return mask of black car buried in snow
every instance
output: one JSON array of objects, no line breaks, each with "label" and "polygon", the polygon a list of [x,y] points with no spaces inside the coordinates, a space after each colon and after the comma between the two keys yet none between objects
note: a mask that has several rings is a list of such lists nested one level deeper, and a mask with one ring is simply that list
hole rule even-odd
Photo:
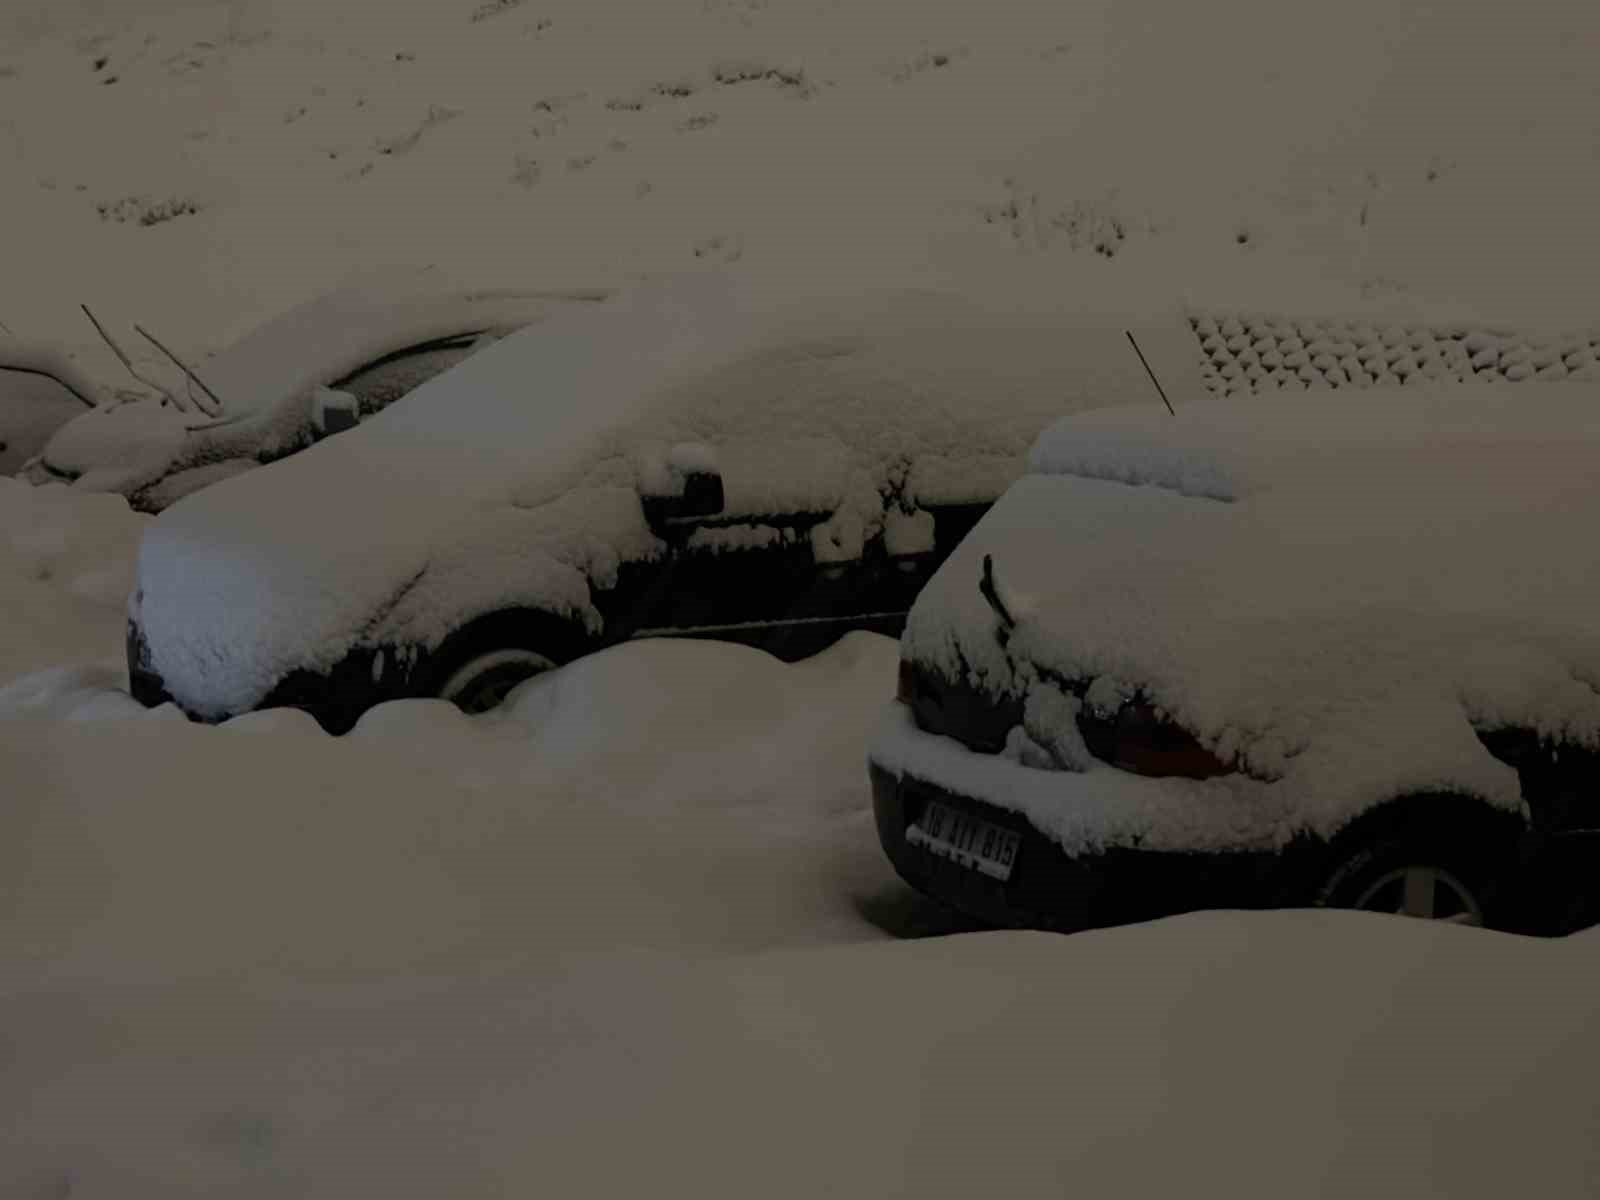
[{"label": "black car buried in snow", "polygon": [[1027,474],[984,517],[916,600],[903,640],[899,691],[872,748],[871,772],[879,838],[900,875],[919,890],[986,923],[1078,930],[1202,909],[1323,906],[1403,914],[1528,932],[1563,933],[1595,921],[1600,841],[1600,571],[1589,547],[1600,503],[1591,465],[1600,449],[1600,388],[1564,382],[1535,390],[1496,385],[1377,389],[1338,398],[1259,396],[1198,401],[1169,416],[1127,408],[1066,418],[1039,439]]},{"label": "black car buried in snow", "polygon": [[128,634],[133,694],[149,705],[169,699],[205,721],[279,704],[304,708],[332,732],[348,730],[371,705],[396,698],[445,697],[471,712],[494,706],[518,681],[623,639],[683,635],[745,641],[791,659],[816,651],[852,628],[898,633],[918,588],[1020,471],[1027,446],[1051,420],[1086,408],[1131,403],[1165,409],[1151,373],[1179,404],[1202,393],[1194,340],[1181,321],[1142,326],[1138,354],[1122,323],[1090,325],[1046,306],[915,291],[775,304],[712,278],[645,286],[606,302],[557,313],[458,364],[350,432],[181,501],[154,520],[144,539]]}]

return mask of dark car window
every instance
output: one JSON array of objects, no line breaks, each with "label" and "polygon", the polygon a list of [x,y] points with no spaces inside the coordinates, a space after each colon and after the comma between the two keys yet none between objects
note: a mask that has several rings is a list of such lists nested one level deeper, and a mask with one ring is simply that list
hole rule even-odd
[{"label": "dark car window", "polygon": [[423,343],[389,354],[330,384],[333,389],[346,392],[357,398],[359,414],[364,417],[377,412],[413,390],[422,383],[455,365],[470,355],[479,341],[476,334]]},{"label": "dark car window", "polygon": [[50,437],[61,425],[91,408],[92,404],[54,377],[37,371],[0,366],[0,474],[13,474],[28,459],[40,453]]}]

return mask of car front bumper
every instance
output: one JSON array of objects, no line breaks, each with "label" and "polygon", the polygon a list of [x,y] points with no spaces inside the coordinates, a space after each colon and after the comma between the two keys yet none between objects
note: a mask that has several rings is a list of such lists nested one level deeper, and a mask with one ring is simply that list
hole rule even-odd
[{"label": "car front bumper", "polygon": [[[326,732],[336,736],[347,733],[370,707],[389,700],[414,698],[417,694],[410,684],[414,677],[410,669],[385,672],[381,669],[386,656],[393,662],[393,648],[357,648],[326,672],[296,671],[285,677],[254,708],[258,710],[279,707],[294,707],[311,715]],[[131,697],[150,708],[173,702],[193,719],[216,723],[240,714],[231,712],[203,719],[173,696],[153,663],[147,642],[135,619],[127,623],[126,650]]]},{"label": "car front bumper", "polygon": [[[1092,853],[1070,854],[1025,817],[926,778],[898,772],[873,761],[869,766],[879,842],[899,875],[918,891],[968,916],[997,927],[1033,928],[1070,932],[1155,919],[1201,909],[1269,907],[1279,894],[1286,855],[1258,851],[1180,852],[1111,847]],[[921,819],[931,801],[1019,835],[1019,844],[1008,879],[1002,881],[934,853],[908,839],[907,830]]]}]

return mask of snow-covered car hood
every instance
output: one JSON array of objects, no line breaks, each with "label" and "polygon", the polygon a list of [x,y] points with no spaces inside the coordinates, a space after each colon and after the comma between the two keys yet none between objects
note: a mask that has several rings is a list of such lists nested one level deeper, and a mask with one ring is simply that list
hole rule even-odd
[{"label": "snow-covered car hood", "polygon": [[59,429],[46,446],[42,458],[48,472],[79,482],[85,490],[118,490],[125,481],[145,479],[160,473],[182,448],[193,418],[151,399],[105,405],[71,420]]},{"label": "snow-covered car hood", "polygon": [[[1045,701],[1037,667],[1093,683],[1088,700],[1113,704],[1138,689],[1212,747],[1259,778],[1293,778],[1296,792],[1340,806],[1412,789],[1458,788],[1515,801],[1515,778],[1481,749],[1471,728],[1514,724],[1591,742],[1600,728],[1600,564],[1591,533],[1600,519],[1600,387],[1556,383],[1536,390],[1507,385],[1330,392],[1206,401],[1169,416],[1130,409],[1063,420],[1039,438],[1026,476],[993,508],[919,596],[905,634],[905,652],[956,679],[968,671],[991,690]],[[995,636],[998,619],[978,590],[984,555],[992,556],[999,595],[1017,622],[1004,650]]]},{"label": "snow-covered car hood", "polygon": [[[178,700],[204,715],[248,708],[296,667],[326,668],[358,642],[396,638],[428,646],[456,619],[489,603],[549,603],[589,620],[586,576],[602,583],[617,562],[656,552],[637,499],[637,482],[675,445],[715,446],[729,513],[834,512],[826,530],[845,557],[883,518],[882,489],[893,481],[908,500],[991,498],[1020,474],[1028,445],[1059,414],[1108,403],[1161,404],[1121,329],[1072,328],[1067,316],[922,292],[859,295],[845,300],[772,302],[711,276],[647,285],[603,305],[563,311],[478,353],[346,435],[177,503],[152,524],[141,553],[143,624],[155,665]],[[899,480],[882,478],[885,462],[898,466]],[[1204,394],[1195,375],[1180,391]],[[1175,345],[1190,337],[1174,317]]]}]

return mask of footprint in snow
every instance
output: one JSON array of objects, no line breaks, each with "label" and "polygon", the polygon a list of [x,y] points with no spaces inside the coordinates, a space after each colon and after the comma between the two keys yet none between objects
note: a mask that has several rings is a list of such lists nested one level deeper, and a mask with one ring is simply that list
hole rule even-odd
[{"label": "footprint in snow", "polygon": [[742,243],[740,239],[723,236],[715,236],[696,243],[693,248],[694,257],[698,259],[707,259],[727,263],[738,262],[742,257]]},{"label": "footprint in snow", "polygon": [[514,170],[510,177],[510,181],[524,188],[530,188],[539,182],[541,175],[541,168],[538,160],[519,154],[514,157]]},{"label": "footprint in snow", "polygon": [[958,58],[964,57],[969,53],[964,47],[951,52],[923,52],[908,62],[889,69],[889,77],[892,83],[900,84],[928,71],[942,69],[950,65]]}]

